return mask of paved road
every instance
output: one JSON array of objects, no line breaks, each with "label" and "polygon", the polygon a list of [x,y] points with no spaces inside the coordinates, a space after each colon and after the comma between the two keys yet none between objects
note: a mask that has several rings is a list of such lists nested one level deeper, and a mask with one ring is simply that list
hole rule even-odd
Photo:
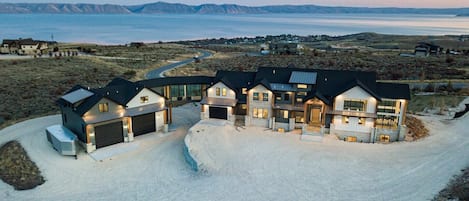
[{"label": "paved road", "polygon": [[[145,76],[146,79],[159,78],[164,77],[164,75],[163,75],[165,72],[178,67],[183,66],[192,62],[194,62],[194,59],[192,58],[181,61],[164,66],[163,66],[157,69],[155,69],[147,73]],[[199,56],[199,59],[203,59],[213,55],[209,52],[204,50],[198,50],[196,51],[200,53],[203,54]]]}]

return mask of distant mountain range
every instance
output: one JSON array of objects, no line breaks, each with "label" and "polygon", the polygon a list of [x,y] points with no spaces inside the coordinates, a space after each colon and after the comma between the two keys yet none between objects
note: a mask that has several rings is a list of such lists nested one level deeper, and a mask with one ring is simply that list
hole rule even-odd
[{"label": "distant mountain range", "polygon": [[217,4],[205,4],[194,6],[176,3],[157,2],[148,4],[129,6],[106,4],[73,4],[51,3],[0,3],[0,13],[22,14],[33,13],[71,14],[257,14],[280,13],[319,13],[323,14],[330,13],[369,13],[392,14],[445,14],[463,16],[469,15],[469,8],[448,8],[440,9],[418,8],[379,8],[357,7],[333,7],[310,5],[287,5],[265,6],[254,7],[231,4],[215,5]]}]

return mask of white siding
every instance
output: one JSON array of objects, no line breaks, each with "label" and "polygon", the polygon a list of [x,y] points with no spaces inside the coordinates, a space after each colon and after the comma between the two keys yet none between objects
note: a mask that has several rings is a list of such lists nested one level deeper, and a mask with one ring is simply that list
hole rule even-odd
[{"label": "white siding", "polygon": [[[272,115],[272,109],[273,93],[262,85],[257,85],[257,86],[248,91],[248,104],[249,106],[247,114],[249,116],[248,119],[250,119],[249,125],[252,125],[265,127],[269,127],[269,119],[271,119]],[[253,112],[254,108],[265,109],[269,110],[268,111],[268,115],[267,119],[255,118],[254,119]],[[253,93],[258,91],[259,95],[259,100],[253,100]],[[263,101],[263,93],[268,93],[269,99],[268,97],[268,101]]]},{"label": "white siding", "polygon": [[335,110],[343,110],[344,106],[344,100],[349,99],[362,100],[366,101],[366,113],[375,113],[376,111],[376,107],[377,101],[373,96],[369,94],[359,86],[356,86],[339,95],[335,98],[334,107]]},{"label": "white siding", "polygon": [[[130,108],[138,107],[151,104],[164,104],[165,101],[163,97],[150,90],[146,88],[144,88],[127,104],[127,107]],[[143,97],[144,96],[148,96],[148,102],[146,103],[141,103],[141,97]]]},{"label": "white siding", "polygon": [[[228,87],[224,84],[221,82],[219,82],[207,89],[207,95],[208,97],[221,98],[232,99],[236,99],[236,95],[235,92]],[[224,87],[227,91],[226,96],[222,96],[222,90]],[[217,96],[216,93],[216,88],[220,88],[220,96]]]},{"label": "white siding", "polygon": [[[359,118],[357,117],[348,117],[349,123],[343,123],[342,115],[335,115],[333,119],[333,125],[331,125],[331,133],[338,135],[340,137],[352,136],[356,136],[360,141],[367,142],[369,141],[369,134],[371,134],[372,129],[374,125],[374,118],[364,118],[364,124],[358,124]],[[350,89],[339,95],[335,99],[334,106],[334,110],[340,111],[344,111],[344,100],[361,100],[366,102],[366,107],[364,112],[369,113],[376,113],[377,100],[375,98],[360,87],[357,86]]]}]

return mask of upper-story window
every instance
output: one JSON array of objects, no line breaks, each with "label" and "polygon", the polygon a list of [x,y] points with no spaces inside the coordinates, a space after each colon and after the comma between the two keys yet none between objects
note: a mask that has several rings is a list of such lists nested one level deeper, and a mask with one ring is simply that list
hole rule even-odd
[{"label": "upper-story window", "polygon": [[359,111],[365,111],[366,101],[360,100],[344,100],[344,110]]},{"label": "upper-story window", "polygon": [[222,96],[226,96],[227,94],[227,89],[226,88],[222,88]]},{"label": "upper-story window", "polygon": [[309,87],[305,84],[298,84],[297,87],[299,89],[306,89]]},{"label": "upper-story window", "polygon": [[263,93],[263,101],[268,101],[269,100],[269,96],[268,93]]},{"label": "upper-story window", "polygon": [[398,111],[396,107],[397,104],[396,103],[397,101],[388,100],[384,100],[380,102],[379,101],[378,108],[377,112],[388,113],[396,113],[396,111]]},{"label": "upper-story window", "polygon": [[221,92],[221,90],[218,86],[216,89],[216,96],[220,96]]},{"label": "upper-story window", "polygon": [[101,103],[98,105],[99,111],[100,112],[108,112],[109,110],[109,104],[107,103]]},{"label": "upper-story window", "polygon": [[141,96],[140,99],[140,103],[148,103],[149,101],[149,97],[147,96]]},{"label": "upper-story window", "polygon": [[253,100],[257,100],[258,102],[259,98],[259,93],[257,92],[253,92]]}]

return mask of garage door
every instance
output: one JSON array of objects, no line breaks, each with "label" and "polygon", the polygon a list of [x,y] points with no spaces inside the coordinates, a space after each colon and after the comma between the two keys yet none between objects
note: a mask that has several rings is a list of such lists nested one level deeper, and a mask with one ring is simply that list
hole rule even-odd
[{"label": "garage door", "polygon": [[117,122],[98,126],[95,127],[95,132],[96,148],[104,147],[107,146],[119,143],[124,142],[123,131],[123,125],[121,121]]},{"label": "garage door", "polygon": [[133,117],[132,118],[132,125],[134,136],[136,136],[148,133],[153,132],[156,130],[155,119],[155,113],[151,113],[149,114],[141,115]]},{"label": "garage door", "polygon": [[227,118],[227,108],[213,107],[209,107],[209,118],[224,119],[226,120]]}]

